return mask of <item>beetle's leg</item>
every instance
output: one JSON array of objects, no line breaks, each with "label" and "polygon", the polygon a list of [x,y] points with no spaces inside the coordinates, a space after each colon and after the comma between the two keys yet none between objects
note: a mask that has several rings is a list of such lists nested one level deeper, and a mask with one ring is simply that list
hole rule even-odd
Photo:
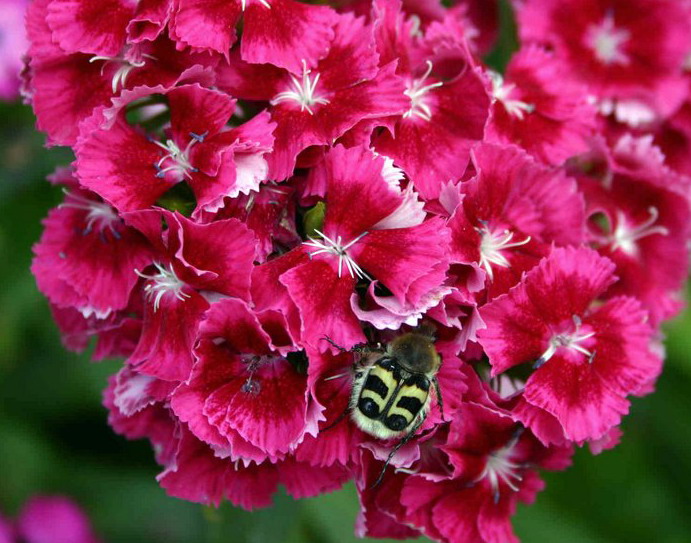
[{"label": "beetle's leg", "polygon": [[391,451],[377,479],[374,484],[370,486],[370,489],[374,488],[380,484],[384,476],[386,469],[398,450],[414,437],[415,432],[417,431],[426,419],[427,414],[425,413],[420,417],[408,434],[399,441]]},{"label": "beetle's leg", "polygon": [[443,400],[440,388],[439,383],[436,377],[432,377],[432,382],[434,386],[438,404],[440,408],[442,421],[446,422],[444,415]]}]

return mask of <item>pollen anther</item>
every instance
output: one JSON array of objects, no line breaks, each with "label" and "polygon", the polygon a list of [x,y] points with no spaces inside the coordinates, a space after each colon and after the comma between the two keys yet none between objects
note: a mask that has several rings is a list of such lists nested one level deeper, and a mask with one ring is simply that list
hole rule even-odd
[{"label": "pollen anther", "polygon": [[588,363],[592,363],[596,353],[585,348],[581,343],[595,336],[595,331],[583,333],[581,331],[582,322],[579,316],[575,315],[572,318],[574,326],[573,333],[558,333],[552,336],[547,349],[537,360],[533,366],[535,370],[543,365],[562,347],[573,350],[587,357]]},{"label": "pollen anther", "polygon": [[[174,172],[180,175],[180,181],[183,178],[191,179],[190,172],[196,172],[199,170],[191,165],[189,154],[191,149],[195,144],[203,141],[207,133],[200,134],[190,133],[190,140],[184,150],[179,147],[172,139],[168,139],[165,144],[155,140],[151,140],[155,144],[167,152],[154,166],[157,172],[155,177],[164,178],[167,172]],[[173,163],[165,168],[162,168],[163,163],[169,160]]]},{"label": "pollen anther", "polygon": [[84,235],[90,234],[96,227],[102,236],[107,228],[115,239],[120,239],[122,234],[115,228],[122,222],[114,208],[105,202],[99,202],[74,194],[63,188],[63,191],[67,197],[66,201],[59,205],[60,207],[77,209],[87,211],[86,221],[86,225],[82,233]]}]

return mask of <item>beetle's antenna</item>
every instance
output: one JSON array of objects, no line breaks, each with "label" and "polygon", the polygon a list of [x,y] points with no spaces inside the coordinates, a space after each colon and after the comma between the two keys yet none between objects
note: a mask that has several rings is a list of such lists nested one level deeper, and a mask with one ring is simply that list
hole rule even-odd
[{"label": "beetle's antenna", "polygon": [[341,346],[336,343],[330,338],[328,336],[324,336],[320,339],[325,340],[342,352],[346,353],[350,351]]}]

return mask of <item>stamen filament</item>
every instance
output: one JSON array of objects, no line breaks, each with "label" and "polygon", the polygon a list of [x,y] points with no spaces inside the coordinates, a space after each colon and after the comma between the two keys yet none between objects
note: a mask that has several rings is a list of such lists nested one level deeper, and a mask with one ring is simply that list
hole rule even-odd
[{"label": "stamen filament", "polygon": [[357,277],[361,279],[373,279],[345,252],[369,233],[364,232],[349,242],[344,245],[340,234],[335,241],[333,240],[317,229],[313,230],[323,239],[319,240],[309,237],[309,241],[305,242],[306,245],[318,249],[307,254],[311,257],[323,253],[330,253],[338,256],[338,277],[342,276],[343,263],[345,265],[351,277]]},{"label": "stamen filament", "polygon": [[645,237],[656,234],[663,235],[669,235],[669,230],[665,227],[660,225],[654,226],[659,218],[659,212],[656,207],[652,206],[648,208],[649,218],[639,225],[630,229],[627,228],[627,223],[625,214],[619,210],[617,213],[617,225],[615,230],[612,235],[612,250],[616,250],[620,249],[629,254],[637,254],[636,241]]},{"label": "stamen filament", "polygon": [[87,235],[91,233],[96,225],[98,225],[99,233],[105,241],[103,237],[103,233],[105,229],[109,230],[114,238],[121,239],[121,234],[115,227],[120,224],[121,220],[113,207],[106,203],[95,201],[63,189],[67,198],[59,207],[69,208],[87,211],[86,224],[82,234]]},{"label": "stamen filament", "polygon": [[299,81],[292,73],[290,76],[294,89],[285,91],[278,94],[270,102],[273,106],[285,101],[293,101],[299,103],[301,112],[307,110],[310,115],[314,114],[311,107],[316,104],[320,104],[325,105],[329,103],[329,100],[316,95],[316,88],[321,74],[316,73],[313,82],[310,77],[311,70],[307,70],[306,61],[302,59],[303,69],[302,81]]},{"label": "stamen filament", "polygon": [[176,298],[181,301],[184,301],[191,296],[181,290],[185,287],[185,283],[180,280],[175,273],[171,264],[167,267],[155,261],[154,265],[159,273],[152,275],[148,275],[143,273],[136,269],[134,270],[137,275],[142,278],[153,282],[145,285],[144,289],[146,298],[150,301],[153,297],[154,303],[154,312],[156,312],[159,308],[162,297],[169,292],[173,293]]},{"label": "stamen filament", "polygon": [[[191,149],[194,145],[203,141],[207,133],[201,134],[190,133],[190,140],[184,150],[180,149],[173,139],[167,139],[165,144],[155,140],[151,141],[162,149],[168,152],[153,166],[156,170],[156,177],[160,178],[164,178],[167,172],[173,172],[177,173],[181,176],[180,181],[183,178],[192,179],[190,172],[194,173],[198,171],[190,162],[189,154]],[[163,163],[169,160],[173,162],[169,167],[162,168]]]},{"label": "stamen filament", "polygon": [[425,80],[429,78],[433,68],[432,61],[426,60],[427,68],[424,74],[419,78],[414,80],[404,92],[408,96],[411,98],[412,104],[410,109],[402,115],[405,119],[414,115],[426,121],[431,121],[432,113],[430,106],[423,100],[424,95],[436,88],[443,86],[443,82],[440,81],[432,84],[424,85]]},{"label": "stamen filament", "polygon": [[582,322],[579,316],[575,315],[572,317],[574,325],[574,330],[572,334],[561,333],[554,335],[550,340],[549,345],[545,352],[537,359],[533,366],[534,369],[538,369],[543,365],[557,352],[558,348],[563,347],[571,349],[582,354],[588,358],[588,362],[592,363],[596,353],[585,348],[580,343],[595,336],[595,332],[580,333]]},{"label": "stamen filament", "polygon": [[489,69],[488,74],[492,84],[492,96],[495,101],[500,101],[504,106],[507,112],[518,119],[523,120],[525,113],[529,114],[535,111],[535,105],[518,100],[510,98],[511,93],[516,87],[514,83],[505,83],[502,75]]},{"label": "stamen filament", "polygon": [[514,233],[506,229],[499,233],[492,233],[486,223],[483,227],[475,229],[481,236],[479,266],[485,269],[490,280],[493,280],[493,272],[492,265],[508,268],[510,264],[507,258],[503,255],[501,251],[525,245],[530,242],[531,237],[527,236],[523,241],[513,242]]}]

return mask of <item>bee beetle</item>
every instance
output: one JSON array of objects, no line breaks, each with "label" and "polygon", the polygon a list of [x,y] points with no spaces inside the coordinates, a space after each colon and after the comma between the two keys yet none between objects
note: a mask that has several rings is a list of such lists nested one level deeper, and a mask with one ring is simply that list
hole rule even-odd
[{"label": "bee beetle", "polygon": [[[422,332],[408,332],[392,340],[385,348],[380,347],[356,346],[351,351],[362,353],[361,361],[356,362],[348,410],[334,423],[334,426],[349,411],[354,424],[366,433],[379,439],[401,438],[389,455],[378,479],[373,486],[379,484],[388,465],[397,451],[412,438],[423,423],[429,412],[432,396],[429,389],[433,386],[443,419],[443,402],[436,375],[441,365],[441,358],[434,345],[434,338]],[[347,351],[327,338],[325,339],[342,351]]]}]

